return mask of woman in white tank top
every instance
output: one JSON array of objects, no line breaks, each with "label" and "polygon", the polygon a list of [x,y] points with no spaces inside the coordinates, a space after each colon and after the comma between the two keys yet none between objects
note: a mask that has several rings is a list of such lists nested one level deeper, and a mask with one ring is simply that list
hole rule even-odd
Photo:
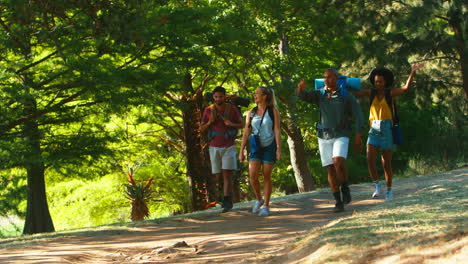
[{"label": "woman in white tank top", "polygon": [[[250,182],[254,191],[256,200],[251,212],[263,216],[267,216],[270,214],[269,207],[269,203],[272,191],[272,185],[271,178],[273,167],[276,161],[280,159],[281,155],[280,120],[279,112],[274,106],[273,100],[274,96],[271,89],[264,87],[258,87],[255,92],[254,98],[257,106],[248,112],[242,139],[241,147],[239,153],[239,161],[245,161],[244,150],[250,135],[258,135],[261,147],[259,151],[250,153],[249,158],[249,168]],[[263,189],[264,200],[262,196],[259,179],[258,180],[260,169],[262,169],[263,180],[264,184]]]}]

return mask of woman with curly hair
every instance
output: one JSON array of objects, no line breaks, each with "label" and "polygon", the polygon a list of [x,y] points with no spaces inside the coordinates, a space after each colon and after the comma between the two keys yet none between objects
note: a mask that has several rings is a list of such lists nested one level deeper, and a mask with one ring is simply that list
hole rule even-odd
[{"label": "woman with curly hair", "polygon": [[370,98],[370,112],[369,116],[370,128],[367,143],[367,158],[369,174],[373,181],[375,190],[371,198],[377,198],[382,194],[382,189],[377,171],[376,161],[378,150],[382,150],[381,158],[384,171],[387,189],[385,196],[385,200],[393,200],[392,183],[393,175],[391,161],[392,163],[392,155],[395,148],[392,132],[392,126],[395,121],[394,98],[408,91],[411,86],[415,72],[425,64],[419,64],[413,66],[405,85],[399,88],[392,88],[394,80],[394,75],[388,68],[376,68],[370,73],[369,80],[375,89],[371,89],[358,91],[348,90],[353,94],[357,96],[366,96]]}]

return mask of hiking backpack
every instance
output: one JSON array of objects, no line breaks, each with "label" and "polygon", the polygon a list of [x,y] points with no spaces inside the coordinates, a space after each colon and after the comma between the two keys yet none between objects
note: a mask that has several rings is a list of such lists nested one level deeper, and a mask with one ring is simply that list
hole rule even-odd
[{"label": "hiking backpack", "polygon": [[[216,136],[223,136],[227,138],[230,137],[235,139],[236,138],[238,133],[238,129],[236,128],[230,128],[223,132],[215,131],[211,128],[210,129],[208,133],[208,140],[210,141]],[[219,115],[222,120],[231,120],[229,119],[231,107],[233,107],[233,105],[229,103],[225,103],[226,105],[225,111],[224,111],[223,115]],[[210,107],[211,115],[214,116],[218,116],[215,105],[213,103]]]}]

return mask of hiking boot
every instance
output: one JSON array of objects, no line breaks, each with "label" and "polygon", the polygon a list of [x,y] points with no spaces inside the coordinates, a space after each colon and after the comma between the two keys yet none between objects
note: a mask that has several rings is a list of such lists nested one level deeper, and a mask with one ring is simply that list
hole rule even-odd
[{"label": "hiking boot", "polygon": [[257,214],[259,212],[260,208],[264,203],[264,202],[263,198],[262,200],[256,200],[254,206],[252,208],[252,212],[253,214]]},{"label": "hiking boot", "polygon": [[333,212],[337,213],[339,212],[343,212],[344,210],[344,205],[341,201],[340,203],[336,203],[334,208],[333,211]]},{"label": "hiking boot", "polygon": [[336,201],[335,208],[334,206],[333,212],[340,212],[344,211],[344,203],[342,202],[340,192],[334,192],[333,195]]},{"label": "hiking boot", "polygon": [[374,183],[375,190],[373,194],[372,193],[372,198],[377,198],[381,195],[382,189],[382,188],[381,184],[377,182],[378,183]]},{"label": "hiking boot", "polygon": [[261,208],[258,215],[261,216],[266,216],[270,215],[269,207],[267,206],[265,206]]},{"label": "hiking boot", "polygon": [[341,187],[342,200],[344,204],[349,204],[351,201],[351,196],[349,186],[347,184],[343,184]]},{"label": "hiking boot", "polygon": [[226,196],[223,201],[222,208],[223,208],[222,213],[225,213],[229,211],[233,208],[233,204],[231,198],[232,197]]},{"label": "hiking boot", "polygon": [[387,201],[393,200],[393,194],[392,190],[388,190],[386,193],[385,198],[386,202]]}]

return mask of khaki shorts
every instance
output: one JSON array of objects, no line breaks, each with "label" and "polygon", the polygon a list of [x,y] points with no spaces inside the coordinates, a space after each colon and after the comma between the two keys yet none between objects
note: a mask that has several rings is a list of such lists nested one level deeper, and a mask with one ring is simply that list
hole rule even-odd
[{"label": "khaki shorts", "polygon": [[215,174],[221,173],[221,170],[237,170],[237,159],[236,146],[234,145],[229,147],[209,147],[209,151],[211,164],[212,173]]}]

